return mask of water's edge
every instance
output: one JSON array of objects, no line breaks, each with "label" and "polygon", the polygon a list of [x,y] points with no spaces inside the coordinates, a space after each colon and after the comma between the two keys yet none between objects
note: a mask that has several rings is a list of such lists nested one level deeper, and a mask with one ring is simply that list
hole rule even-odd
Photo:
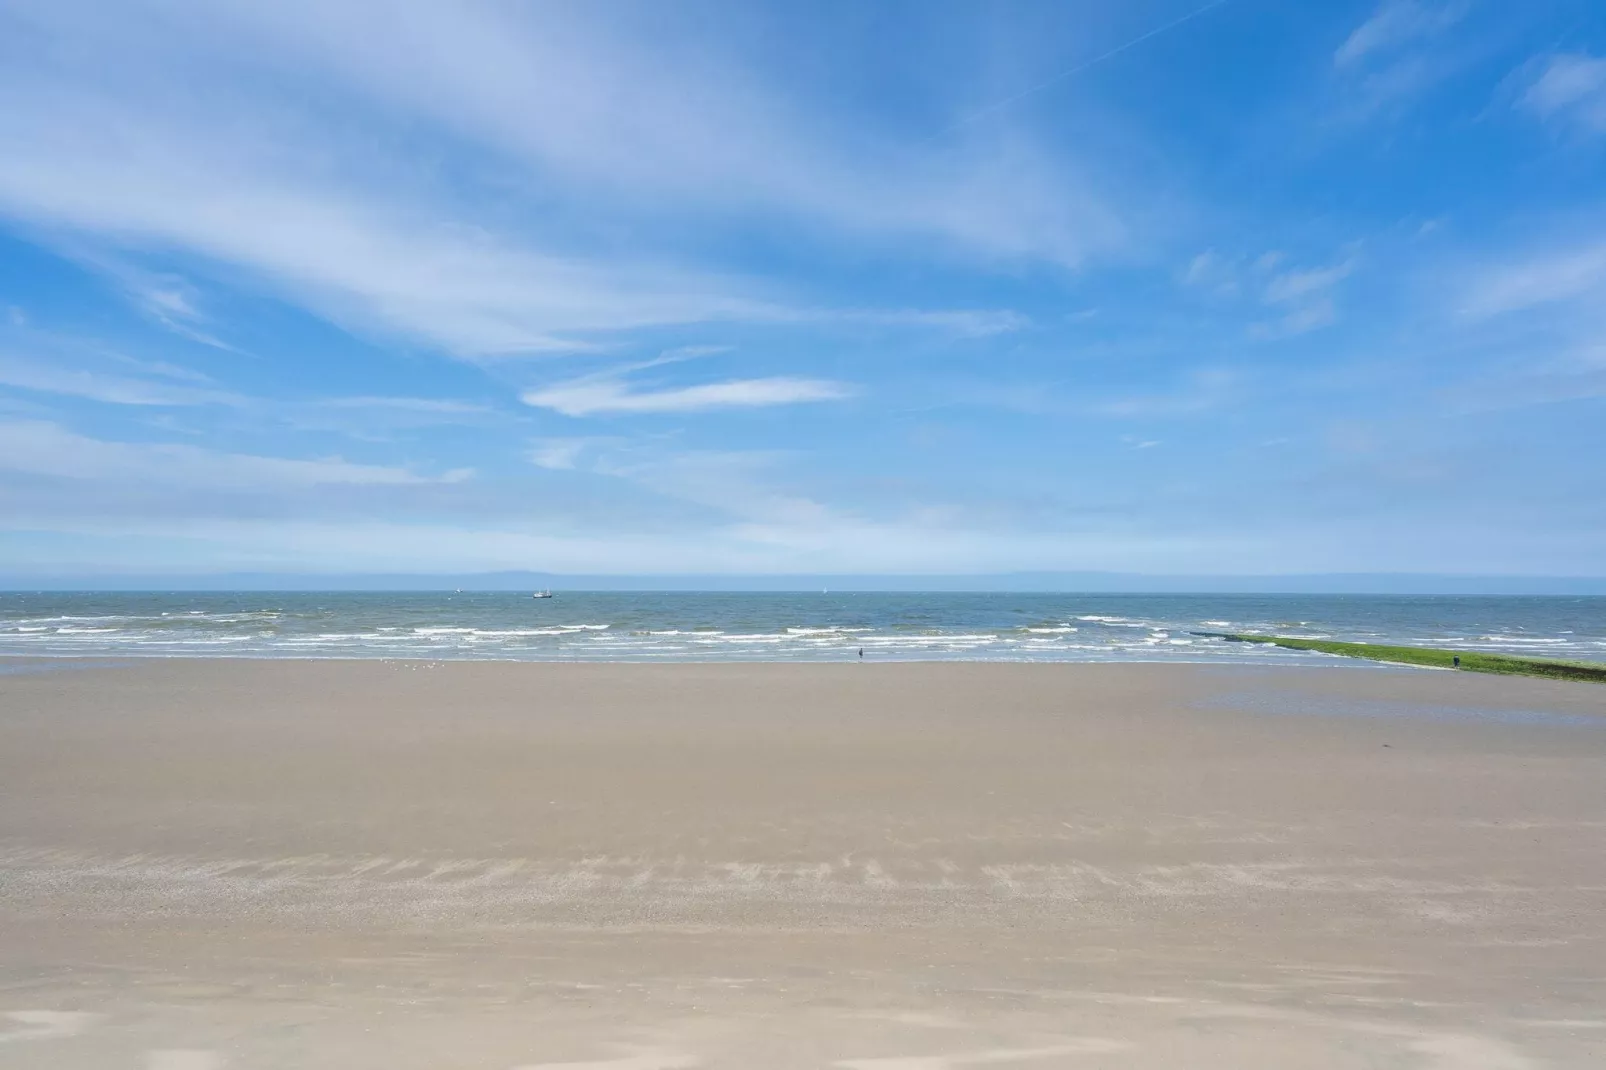
[{"label": "water's edge", "polygon": [[1429,646],[1589,660],[1606,659],[1606,597],[1209,595],[609,592],[561,592],[552,600],[505,592],[387,593],[0,593],[0,655],[375,658],[543,661],[807,661],[884,660],[1288,662],[1338,658],[1193,635],[1198,631],[1271,633],[1360,642]]}]

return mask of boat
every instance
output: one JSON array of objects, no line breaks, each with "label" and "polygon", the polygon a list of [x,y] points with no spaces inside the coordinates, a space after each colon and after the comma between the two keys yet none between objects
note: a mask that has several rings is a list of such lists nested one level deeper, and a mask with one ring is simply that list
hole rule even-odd
[{"label": "boat", "polygon": [[539,599],[553,598],[553,593],[549,590],[543,590],[532,593],[532,598]]}]

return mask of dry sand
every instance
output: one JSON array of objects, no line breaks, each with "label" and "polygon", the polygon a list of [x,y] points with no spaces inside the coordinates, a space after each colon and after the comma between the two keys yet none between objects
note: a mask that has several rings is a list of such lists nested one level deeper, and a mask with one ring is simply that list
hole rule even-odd
[{"label": "dry sand", "polygon": [[1606,687],[1407,670],[1086,665],[565,665],[198,661],[72,664],[0,663],[0,1067],[220,1070],[271,1067],[513,1070],[1139,1068],[1403,1067],[1478,1070],[1606,1066]]}]

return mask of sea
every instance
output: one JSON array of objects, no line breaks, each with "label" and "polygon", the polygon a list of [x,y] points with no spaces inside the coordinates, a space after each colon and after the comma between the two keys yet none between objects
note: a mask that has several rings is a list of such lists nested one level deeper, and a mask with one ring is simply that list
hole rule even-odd
[{"label": "sea", "polygon": [[562,661],[986,661],[1307,662],[1329,656],[1224,640],[1204,633],[1247,632],[1606,661],[1606,597],[1010,593],[742,592],[555,592],[552,598],[533,599],[530,592],[239,592],[0,592],[0,656],[194,656]]}]

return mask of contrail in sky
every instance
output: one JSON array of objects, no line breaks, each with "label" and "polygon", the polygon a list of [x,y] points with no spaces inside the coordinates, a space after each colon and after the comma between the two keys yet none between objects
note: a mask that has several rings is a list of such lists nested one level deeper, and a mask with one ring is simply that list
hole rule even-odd
[{"label": "contrail in sky", "polygon": [[1201,7],[1072,67],[1068,68],[1037,84],[1008,97],[985,106],[957,120],[940,132],[947,133],[1043,91],[1156,37],[1204,15],[1226,4],[1230,0],[1213,0]]}]

